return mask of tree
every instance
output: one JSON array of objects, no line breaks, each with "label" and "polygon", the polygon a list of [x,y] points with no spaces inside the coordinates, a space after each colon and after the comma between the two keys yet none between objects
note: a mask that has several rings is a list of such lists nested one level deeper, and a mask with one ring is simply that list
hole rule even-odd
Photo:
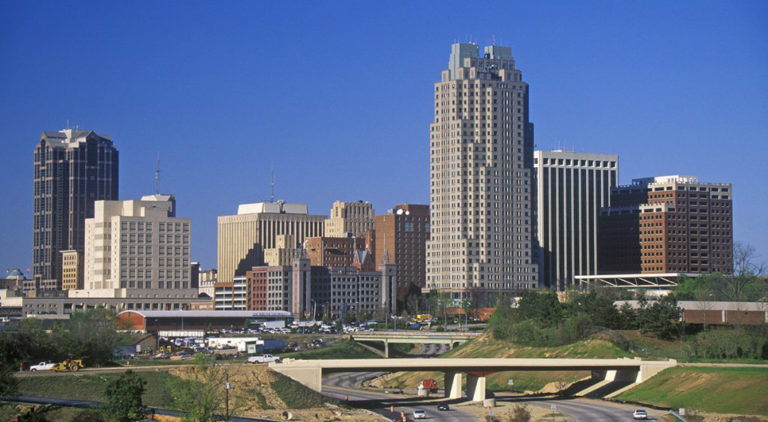
[{"label": "tree", "polygon": [[649,306],[647,301],[641,300],[641,308],[637,313],[637,322],[641,331],[646,333],[650,332],[662,339],[673,339],[679,336],[682,326],[680,320],[682,313],[682,309],[678,307],[674,297],[666,296],[657,301],[653,301]]},{"label": "tree", "polygon": [[520,319],[532,319],[547,326],[552,326],[557,324],[562,319],[563,313],[563,306],[559,301],[556,293],[552,291],[546,293],[527,290],[522,293],[516,312],[520,315]]},{"label": "tree", "polygon": [[115,312],[102,308],[98,308],[82,312],[73,313],[68,321],[55,325],[53,339],[59,349],[65,351],[66,357],[78,359],[82,359],[88,364],[108,363],[112,360],[113,352],[121,337],[117,330]]},{"label": "tree", "polygon": [[757,256],[755,246],[741,242],[735,242],[733,250],[734,270],[734,275],[738,276],[745,275],[758,276],[764,274],[766,270],[765,264],[756,262]]},{"label": "tree", "polygon": [[16,395],[18,387],[18,382],[11,370],[7,367],[3,365],[0,365],[0,397],[6,397]]},{"label": "tree", "polygon": [[127,370],[116,379],[109,383],[104,394],[105,401],[102,408],[102,412],[107,420],[119,422],[128,422],[142,419],[146,414],[142,400],[142,396],[145,390],[146,381],[141,378],[131,370]]}]

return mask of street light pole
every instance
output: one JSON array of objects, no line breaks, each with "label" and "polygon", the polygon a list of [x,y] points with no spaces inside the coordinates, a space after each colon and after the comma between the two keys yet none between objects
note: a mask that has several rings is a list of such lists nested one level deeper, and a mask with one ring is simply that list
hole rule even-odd
[{"label": "street light pole", "polygon": [[232,388],[229,382],[229,377],[227,372],[225,376],[226,377],[225,392],[225,406],[226,412],[225,417],[227,422],[230,420],[229,415],[229,390]]}]

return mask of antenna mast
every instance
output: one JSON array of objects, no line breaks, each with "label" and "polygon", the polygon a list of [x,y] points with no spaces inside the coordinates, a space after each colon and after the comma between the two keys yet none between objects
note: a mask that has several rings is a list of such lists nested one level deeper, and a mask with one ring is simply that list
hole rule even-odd
[{"label": "antenna mast", "polygon": [[159,194],[159,190],[160,170],[160,155],[158,152],[157,156],[156,165],[156,169],[154,174],[155,184],[155,188],[156,194]]},{"label": "antenna mast", "polygon": [[271,172],[271,191],[270,202],[274,203],[275,201],[274,188],[275,184],[274,177],[274,169],[272,169]]}]

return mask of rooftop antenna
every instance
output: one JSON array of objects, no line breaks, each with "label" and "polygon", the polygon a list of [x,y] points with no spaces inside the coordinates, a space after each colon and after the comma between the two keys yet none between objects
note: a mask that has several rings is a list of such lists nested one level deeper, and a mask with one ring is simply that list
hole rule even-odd
[{"label": "rooftop antenna", "polygon": [[70,123],[68,118],[66,121],[66,127],[64,128],[69,129],[70,129]]},{"label": "rooftop antenna", "polygon": [[275,201],[274,188],[275,184],[274,177],[274,169],[272,169],[271,172],[271,191],[270,202],[274,203]]},{"label": "rooftop antenna", "polygon": [[495,34],[493,34],[492,37],[492,45],[494,46],[496,45],[496,41]]},{"label": "rooftop antenna", "polygon": [[159,189],[160,171],[161,173],[160,166],[160,155],[158,152],[157,156],[156,165],[156,169],[154,174],[155,184],[155,188],[156,194],[159,194]]}]

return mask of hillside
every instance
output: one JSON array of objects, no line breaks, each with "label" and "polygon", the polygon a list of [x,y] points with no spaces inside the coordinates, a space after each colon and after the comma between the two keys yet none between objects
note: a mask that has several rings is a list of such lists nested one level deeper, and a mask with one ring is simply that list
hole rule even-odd
[{"label": "hillside", "polygon": [[[273,371],[264,365],[241,364],[228,366],[217,366],[217,371],[226,371],[229,376],[229,383],[235,388],[230,391],[230,409],[234,409],[234,414],[276,420],[282,419],[282,411],[290,410],[297,419],[313,421],[318,420],[359,421],[378,420],[365,411],[339,408],[337,401],[324,396],[287,377]],[[102,401],[105,388],[109,382],[120,376],[116,372],[94,375],[35,376],[19,378],[19,394],[37,396]],[[202,380],[207,378],[195,367],[183,367],[157,372],[137,372],[138,376],[147,381],[147,389],[144,395],[144,403],[150,406],[168,409],[189,410],[176,400],[174,386],[197,379]],[[223,397],[225,382],[214,382],[218,389],[217,394]],[[216,380],[224,376],[223,372],[216,375]],[[196,381],[188,384],[197,385]]]},{"label": "hillside", "polygon": [[768,389],[768,368],[764,367],[751,368],[735,367],[675,367],[663,371],[647,381],[616,397],[615,400],[652,404],[659,407],[697,409],[709,412],[754,415],[768,415],[768,401],[764,398]]}]

